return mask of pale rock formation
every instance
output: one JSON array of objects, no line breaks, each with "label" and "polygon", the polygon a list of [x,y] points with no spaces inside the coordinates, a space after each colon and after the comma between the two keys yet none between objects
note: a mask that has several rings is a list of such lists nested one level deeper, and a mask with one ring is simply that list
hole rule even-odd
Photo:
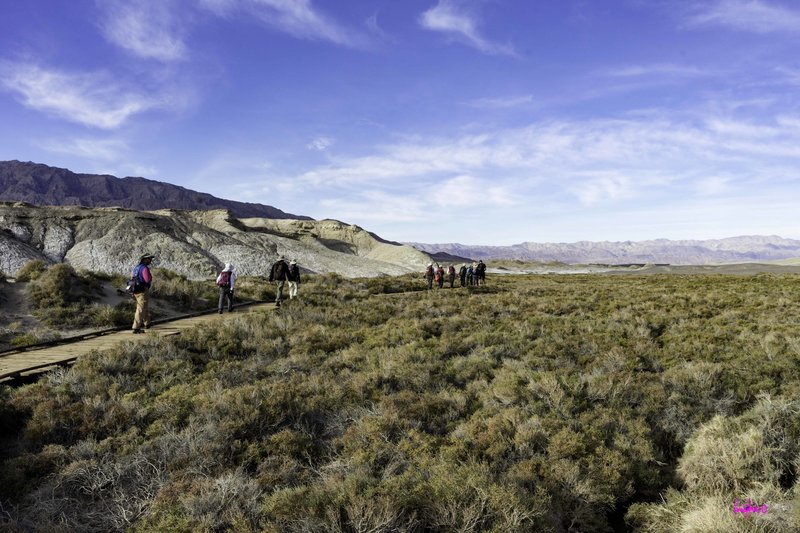
[{"label": "pale rock formation", "polygon": [[117,208],[37,207],[19,203],[0,203],[0,268],[12,276],[26,261],[40,259],[50,262],[67,261],[75,267],[94,271],[127,274],[143,252],[156,255],[155,266],[172,270],[194,279],[210,278],[227,262],[233,262],[241,275],[268,275],[272,263],[281,255],[294,260],[306,271],[320,273],[333,272],[349,277],[392,275],[422,271],[430,257],[409,246],[384,241],[360,228],[332,220],[314,221],[307,220],[237,219],[226,210],[197,211],[163,210],[146,212]]}]

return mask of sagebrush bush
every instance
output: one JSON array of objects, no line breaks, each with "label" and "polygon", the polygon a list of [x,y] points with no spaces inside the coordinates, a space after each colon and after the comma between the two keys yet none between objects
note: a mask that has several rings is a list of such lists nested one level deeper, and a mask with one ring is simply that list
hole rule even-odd
[{"label": "sagebrush bush", "polygon": [[[780,532],[800,530],[800,517],[797,512],[797,470],[800,465],[800,400],[775,400],[763,395],[756,405],[738,417],[716,416],[698,429],[687,442],[684,454],[679,460],[677,472],[682,482],[682,491],[669,490],[663,504],[638,504],[632,507],[628,515],[628,522],[643,530],[654,532],[707,530]],[[768,507],[765,514],[733,513],[734,505],[744,508],[748,501]]]},{"label": "sagebrush bush", "polygon": [[17,272],[15,278],[16,282],[26,282],[34,280],[48,268],[44,261],[40,260],[30,260],[23,265]]}]

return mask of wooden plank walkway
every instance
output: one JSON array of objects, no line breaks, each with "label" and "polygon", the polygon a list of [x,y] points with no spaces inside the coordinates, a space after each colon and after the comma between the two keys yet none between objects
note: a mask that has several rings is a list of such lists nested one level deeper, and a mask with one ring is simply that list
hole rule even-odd
[{"label": "wooden plank walkway", "polygon": [[[200,325],[212,323],[220,319],[229,317],[227,312],[223,315],[214,312],[206,314],[164,322],[154,325],[143,335],[135,335],[129,330],[110,332],[98,336],[54,346],[8,352],[0,357],[0,382],[49,370],[56,366],[68,364],[75,361],[78,357],[96,350],[101,351],[111,348],[125,341],[142,339],[154,335],[162,337],[178,334],[187,329]],[[275,309],[274,303],[260,303],[236,307],[233,315]]]}]

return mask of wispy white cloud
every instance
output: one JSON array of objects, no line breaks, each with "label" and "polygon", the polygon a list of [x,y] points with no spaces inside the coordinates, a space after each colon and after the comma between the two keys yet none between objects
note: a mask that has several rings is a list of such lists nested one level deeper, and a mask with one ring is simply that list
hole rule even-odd
[{"label": "wispy white cloud", "polygon": [[320,151],[324,151],[334,144],[334,139],[326,136],[320,136],[313,139],[307,146],[308,149],[313,150]]},{"label": "wispy white cloud", "polygon": [[90,160],[115,161],[119,159],[128,148],[127,143],[119,139],[97,138],[73,138],[68,140],[58,139],[54,139],[46,140],[41,143],[41,147],[46,150],[51,152],[76,156]]},{"label": "wispy white cloud", "polygon": [[172,0],[105,0],[97,2],[103,15],[100,25],[103,34],[108,41],[138,57],[168,62],[187,59],[188,49],[184,41],[185,30],[182,25],[180,15],[177,11],[178,5]]},{"label": "wispy white cloud", "polygon": [[696,77],[709,75],[708,71],[694,66],[666,63],[656,63],[647,65],[630,65],[608,70],[607,73],[611,76],[624,78],[645,77],[661,76],[685,78],[686,77]]},{"label": "wispy white cloud", "polygon": [[515,56],[516,52],[510,44],[505,44],[492,41],[483,36],[479,29],[480,21],[477,15],[470,11],[469,6],[465,0],[437,0],[437,4],[421,14],[419,21],[422,27],[434,31],[442,32],[460,40],[486,54]]},{"label": "wispy white cloud", "polygon": [[467,102],[467,105],[478,108],[489,109],[507,109],[530,106],[534,104],[534,96],[529,94],[529,95],[512,96],[504,97],[490,97],[477,99]]},{"label": "wispy white cloud", "polygon": [[253,18],[277,30],[302,39],[326,41],[343,46],[355,48],[367,48],[371,40],[358,30],[346,27],[314,6],[311,0],[200,0],[199,6],[216,15],[231,18],[241,15]]},{"label": "wispy white cloud", "polygon": [[[332,159],[332,163],[316,167],[290,180],[300,187],[314,186],[332,198],[346,191],[381,191],[403,195],[414,194],[423,200],[421,205],[452,212],[475,206],[515,208],[542,196],[582,206],[611,206],[634,201],[657,203],[669,198],[722,195],[744,183],[774,186],[796,175],[795,165],[800,164],[800,132],[795,121],[785,117],[758,121],[698,112],[677,117],[670,112],[652,113],[620,119],[542,122],[519,128],[493,130],[479,135],[464,135],[453,138],[413,137],[394,144],[375,147],[371,156]],[[375,210],[370,219],[380,218],[383,210]]]},{"label": "wispy white cloud", "polygon": [[335,21],[313,7],[310,0],[249,0],[253,5],[259,8],[256,13],[267,23],[297,37],[315,40],[326,40],[340,45],[356,47],[364,46],[365,43],[362,36],[341,26]]},{"label": "wispy white cloud", "polygon": [[603,202],[620,200],[632,197],[634,194],[631,182],[631,176],[611,171],[603,172],[587,172],[582,175],[583,180],[578,180],[568,188],[579,200],[581,204],[588,206]]},{"label": "wispy white cloud", "polygon": [[728,192],[732,189],[731,184],[731,178],[722,176],[711,176],[709,177],[698,180],[695,186],[695,191],[701,196],[718,196]]},{"label": "wispy white cloud", "polygon": [[690,23],[698,25],[715,25],[728,27],[737,30],[763,34],[779,32],[789,32],[794,33],[800,31],[800,11],[786,7],[775,2],[768,2],[764,0],[719,0],[698,6],[690,18]]},{"label": "wispy white cloud", "polygon": [[422,197],[415,195],[390,194],[382,191],[365,191],[352,196],[327,198],[319,202],[323,210],[322,216],[348,221],[373,221],[403,223],[414,222],[428,218],[429,214],[433,212]]},{"label": "wispy white cloud", "polygon": [[18,95],[25,106],[55,115],[70,121],[92,127],[104,129],[114,129],[119,127],[135,114],[160,106],[162,103],[142,94],[125,88],[110,75],[103,73],[84,73],[68,72],[44,68],[34,64],[4,63],[0,65],[0,84],[10,91]]},{"label": "wispy white cloud", "polygon": [[495,185],[486,180],[479,179],[469,175],[461,175],[446,180],[437,188],[442,193],[435,196],[432,201],[438,206],[447,207],[502,206],[513,205],[515,202],[512,195],[506,186]]}]

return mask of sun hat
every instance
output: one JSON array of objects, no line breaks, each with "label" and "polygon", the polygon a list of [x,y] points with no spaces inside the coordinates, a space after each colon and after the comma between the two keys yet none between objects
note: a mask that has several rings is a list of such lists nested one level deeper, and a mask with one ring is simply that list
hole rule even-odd
[{"label": "sun hat", "polygon": [[151,254],[145,254],[141,256],[140,257],[140,262],[146,259],[153,259],[155,256]]},{"label": "sun hat", "polygon": [[233,271],[234,267],[233,264],[229,263],[226,263],[223,271],[226,272],[228,272]]}]

